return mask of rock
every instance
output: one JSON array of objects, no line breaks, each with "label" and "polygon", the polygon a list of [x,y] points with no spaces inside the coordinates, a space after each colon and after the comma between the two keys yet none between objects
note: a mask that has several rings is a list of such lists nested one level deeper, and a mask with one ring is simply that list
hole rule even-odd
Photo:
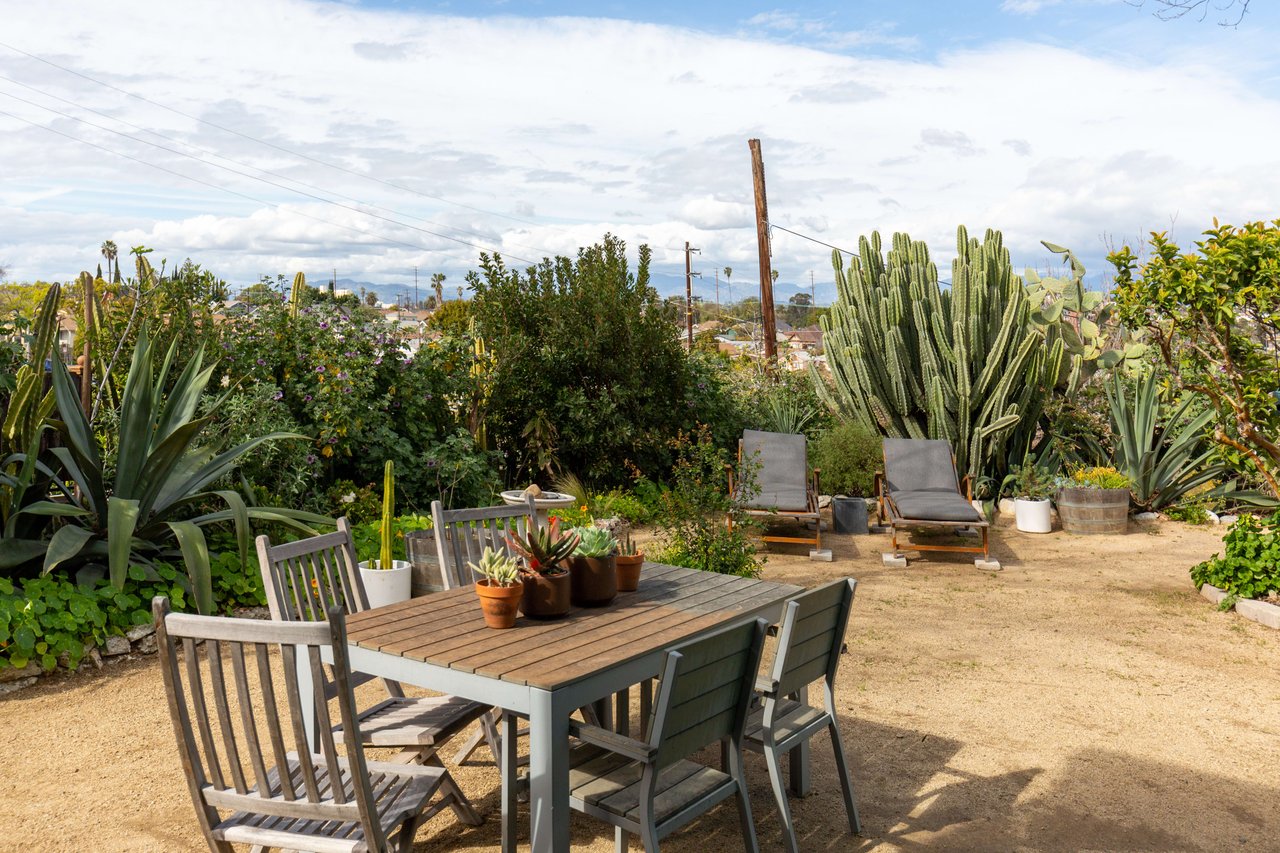
[{"label": "rock", "polygon": [[994,572],[998,572],[1003,569],[999,561],[995,559],[986,559],[978,558],[974,560],[975,568],[983,571]]},{"label": "rock", "polygon": [[1135,514],[1134,519],[1140,523],[1152,523],[1157,521],[1160,519],[1160,515],[1155,512],[1144,512]]},{"label": "rock", "polygon": [[89,648],[81,662],[80,666],[81,670],[91,666],[96,669],[100,669],[104,666],[101,655],[96,647]]},{"label": "rock", "polygon": [[156,637],[154,633],[142,638],[135,646],[135,650],[142,654],[152,654],[156,653],[158,649],[158,645]]},{"label": "rock", "polygon": [[1263,601],[1240,599],[1235,603],[1235,609],[1240,615],[1253,621],[1271,628],[1280,629],[1280,607]]},{"label": "rock", "polygon": [[594,521],[594,527],[607,530],[621,543],[630,528],[629,522],[619,517],[610,517],[612,518],[598,519]]},{"label": "rock", "polygon": [[522,497],[532,496],[536,499],[542,495],[542,490],[536,483],[530,485],[521,492]]},{"label": "rock", "polygon": [[4,695],[9,694],[33,685],[39,680],[37,677],[29,677],[6,683],[0,684],[0,695]]},{"label": "rock", "polygon": [[1221,523],[1220,516],[1216,513],[1211,511],[1207,511],[1206,514],[1209,524],[1217,525]]},{"label": "rock", "polygon": [[999,501],[998,506],[998,512],[1003,515],[1013,516],[1015,512],[1015,503],[1014,499],[1008,498],[1004,498]]},{"label": "rock", "polygon": [[254,606],[254,607],[235,608],[233,615],[237,618],[265,620],[270,620],[271,617],[269,608],[264,606]]},{"label": "rock", "polygon": [[818,498],[818,505],[819,509],[825,509],[829,507],[833,496],[827,495],[820,495]]},{"label": "rock", "polygon": [[30,662],[23,668],[15,668],[7,665],[4,669],[0,669],[0,684],[4,684],[22,680],[29,678],[38,676],[42,671],[41,667],[35,662]]},{"label": "rock", "polygon": [[882,552],[882,564],[887,567],[900,568],[906,568],[908,564],[906,556],[889,552]]},{"label": "rock", "polygon": [[1233,514],[1219,516],[1219,523],[1226,525],[1234,524],[1238,520],[1238,516]]},{"label": "rock", "polygon": [[831,549],[814,549],[809,551],[809,557],[811,561],[820,561],[833,562],[833,555]]},{"label": "rock", "polygon": [[136,643],[148,636],[154,634],[155,630],[154,624],[148,623],[148,624],[136,626],[130,629],[126,632],[125,637],[130,643]]},{"label": "rock", "polygon": [[101,652],[103,656],[112,657],[129,653],[131,650],[131,646],[128,640],[122,636],[109,636]]}]

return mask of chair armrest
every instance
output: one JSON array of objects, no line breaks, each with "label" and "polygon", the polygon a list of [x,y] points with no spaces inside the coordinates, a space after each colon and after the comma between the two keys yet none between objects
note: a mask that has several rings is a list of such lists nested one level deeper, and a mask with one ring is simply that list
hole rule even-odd
[{"label": "chair armrest", "polygon": [[815,498],[821,494],[820,479],[820,468],[815,467],[812,472],[811,485],[812,491]]},{"label": "chair armrest", "polygon": [[728,492],[730,499],[733,499],[735,495],[735,486],[734,467],[726,463],[725,467],[728,483]]},{"label": "chair armrest", "polygon": [[775,696],[778,686],[778,682],[770,676],[759,676],[756,681],[754,687],[756,692],[765,696]]},{"label": "chair armrest", "polygon": [[631,759],[648,763],[656,759],[657,749],[648,744],[608,730],[571,719],[569,728],[571,735],[585,742],[605,749]]},{"label": "chair armrest", "polygon": [[961,479],[960,482],[962,490],[966,495],[967,500],[972,501],[973,499],[972,481],[970,475],[966,473]]}]

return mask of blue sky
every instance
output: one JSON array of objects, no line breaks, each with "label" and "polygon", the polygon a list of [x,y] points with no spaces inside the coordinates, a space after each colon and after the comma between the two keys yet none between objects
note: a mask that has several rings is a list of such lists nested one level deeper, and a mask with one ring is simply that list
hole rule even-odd
[{"label": "blue sky", "polygon": [[[394,284],[439,271],[458,283],[482,249],[499,250],[514,263],[572,251],[608,231],[655,248],[655,267],[665,287],[682,279],[684,240],[701,247],[699,292],[713,299],[714,273],[732,266],[735,298],[753,288],[756,268],[747,138],[763,139],[773,222],[844,248],[875,228],[927,240],[945,280],[957,224],[1002,229],[1018,267],[1048,264],[1040,239],[1068,245],[1085,259],[1093,285],[1103,284],[1107,248],[1163,229],[1188,242],[1211,221],[1275,218],[1280,186],[1277,4],[1255,2],[1238,28],[1218,26],[1234,9],[1164,23],[1122,0],[1010,0],[979,3],[744,4],[738,3],[337,3],[308,0],[192,0],[182,5],[146,0],[121,6],[73,0],[63,5],[27,4],[7,11],[0,60],[0,263],[18,280],[69,278],[96,263],[100,241],[149,246],[174,262],[190,256],[238,284],[293,271]],[[783,298],[815,281],[820,302],[832,298],[830,250],[775,230],[773,248]]]}]

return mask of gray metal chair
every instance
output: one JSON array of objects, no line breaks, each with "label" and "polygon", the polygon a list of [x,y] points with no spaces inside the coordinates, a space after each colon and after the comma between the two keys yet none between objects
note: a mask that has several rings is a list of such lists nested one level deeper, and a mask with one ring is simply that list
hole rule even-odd
[{"label": "gray metal chair", "polygon": [[[359,573],[350,526],[346,518],[338,518],[337,532],[274,546],[266,535],[255,540],[264,587],[273,620],[288,622],[321,620],[334,605],[349,613],[368,609]],[[444,768],[437,751],[487,712],[486,706],[455,696],[406,697],[400,683],[382,678],[388,697],[356,715],[362,742],[367,747],[398,748],[394,761],[418,762]],[[446,771],[443,784],[455,797],[458,819],[472,826],[483,822],[451,776]],[[349,677],[353,688],[373,680],[373,676],[355,672]],[[332,698],[334,685],[328,684],[326,699]]]},{"label": "gray metal chair", "polygon": [[[744,500],[747,514],[763,517],[794,517],[801,525],[814,524],[814,536],[782,536],[766,533],[761,537],[764,542],[807,544],[813,546],[809,557],[830,559],[830,553],[821,549],[821,517],[818,504],[820,470],[815,468],[810,474],[807,459],[807,443],[804,435],[744,430],[738,449],[738,469],[746,462],[759,465],[755,475],[756,491],[739,496]],[[730,472],[730,493],[736,497],[740,486]]]},{"label": "gray metal chair", "polygon": [[[860,824],[851,777],[835,714],[834,681],[856,586],[854,579],[841,579],[789,600],[780,628],[777,653],[769,674],[758,679],[756,689],[759,705],[749,717],[745,737],[746,748],[764,753],[780,815],[786,849],[791,853],[799,853],[781,769],[781,758],[826,728],[831,738],[851,832],[859,834]],[[804,700],[804,689],[819,678],[823,682],[825,709],[812,708]]]},{"label": "gray metal chair", "polygon": [[949,442],[944,440],[887,438],[883,440],[884,470],[876,476],[876,489],[879,499],[879,520],[882,525],[887,519],[892,531],[893,555],[885,555],[886,563],[906,565],[898,541],[899,529],[930,527],[956,530],[975,529],[980,531],[981,545],[911,543],[911,548],[918,551],[945,551],[982,554],[982,559],[974,564],[983,569],[999,570],[999,562],[991,559],[989,547],[989,523],[972,504],[972,485],[967,475],[962,479],[957,476],[954,453]]},{"label": "gray metal chair", "polygon": [[[327,622],[281,622],[171,614],[166,598],[155,598],[153,605],[162,675],[184,772],[202,832],[212,852],[229,853],[233,844],[250,844],[255,851],[276,848],[335,853],[396,850],[410,852],[418,824],[448,806],[456,806],[455,794],[443,791],[447,773],[440,767],[366,761],[358,725],[346,654],[345,622],[341,606],[330,607]],[[342,727],[345,756],[338,755],[327,703],[318,703],[319,743],[314,747],[307,742],[296,666],[309,667],[316,686],[327,681],[320,657],[320,647],[332,647],[334,661],[331,670]],[[283,661],[283,684],[275,678],[268,648],[278,644]],[[225,675],[224,653],[232,672]]]},{"label": "gray metal chair", "polygon": [[[766,627],[763,619],[722,630],[667,651],[646,740],[642,741],[590,725],[570,721],[570,733],[580,741],[570,752],[570,804],[576,809],[614,825],[616,850],[627,850],[627,833],[640,835],[647,853],[657,853],[660,839],[730,797],[736,797],[746,850],[759,851],[743,770],[743,734]],[[727,758],[728,773],[686,760],[701,748],[719,741]]]}]

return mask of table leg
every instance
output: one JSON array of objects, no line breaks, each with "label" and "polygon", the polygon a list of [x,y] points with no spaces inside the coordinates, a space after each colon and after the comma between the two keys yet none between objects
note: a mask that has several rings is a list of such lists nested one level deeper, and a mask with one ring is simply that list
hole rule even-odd
[{"label": "table leg", "polygon": [[503,714],[501,720],[501,845],[502,853],[516,853],[517,797],[518,777],[517,747],[519,718],[514,714]]},{"label": "table leg", "polygon": [[[790,790],[796,797],[806,797],[811,791],[810,764],[810,740],[806,738],[789,753],[789,762]],[[797,691],[796,696],[797,700],[803,704],[807,704],[807,686]]]},{"label": "table leg", "polygon": [[533,688],[531,692],[530,727],[530,800],[531,846],[533,853],[568,853],[570,838],[569,778],[568,765],[569,717],[571,710],[552,692]]},{"label": "table leg", "polygon": [[616,725],[616,731],[625,736],[629,736],[630,732],[630,693],[629,688],[625,688],[616,694],[616,713],[615,717]]}]

